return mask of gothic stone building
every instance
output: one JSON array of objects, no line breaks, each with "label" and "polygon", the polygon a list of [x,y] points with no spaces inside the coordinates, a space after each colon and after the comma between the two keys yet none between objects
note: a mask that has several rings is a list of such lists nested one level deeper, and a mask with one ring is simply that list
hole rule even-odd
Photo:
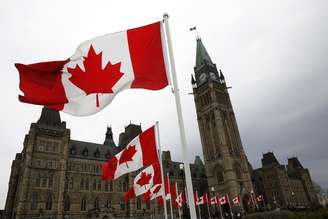
[{"label": "gothic stone building", "polygon": [[[70,130],[66,127],[66,123],[61,121],[59,112],[43,107],[40,119],[36,123],[32,123],[29,132],[25,137],[22,152],[17,154],[12,164],[5,210],[5,218],[76,218],[81,219],[85,218],[140,217],[157,214],[164,210],[154,201],[149,204],[142,203],[140,197],[125,204],[123,200],[124,192],[132,185],[133,179],[137,173],[127,174],[114,181],[106,182],[101,180],[101,165],[104,161],[122,150],[126,144],[141,132],[141,126],[132,124],[125,127],[125,131],[119,135],[119,142],[117,146],[113,139],[113,135],[110,127],[107,128],[104,144],[98,144],[70,139]],[[172,181],[177,181],[181,192],[184,176],[180,169],[181,163],[172,161],[169,152],[164,152],[164,172],[170,174]],[[190,166],[192,171],[194,188],[203,191],[207,191],[207,183],[204,165],[198,157],[194,164]]]},{"label": "gothic stone building", "polygon": [[248,161],[242,145],[235,116],[229,95],[225,79],[222,70],[218,71],[216,66],[212,61],[200,38],[198,38],[196,52],[196,64],[194,68],[194,77],[192,74],[192,81],[193,91],[200,134],[209,188],[215,191],[221,195],[227,194],[232,198],[241,194],[243,202],[247,203],[252,189],[251,175],[249,170]]},{"label": "gothic stone building", "polygon": [[264,196],[264,203],[258,203],[261,205],[268,204],[273,208],[279,207],[280,208],[306,208],[315,207],[318,205],[318,201],[308,169],[304,168],[296,157],[289,158],[287,166],[280,164],[272,152],[263,154],[262,163],[262,167],[252,171],[252,178],[256,195],[260,194]]}]

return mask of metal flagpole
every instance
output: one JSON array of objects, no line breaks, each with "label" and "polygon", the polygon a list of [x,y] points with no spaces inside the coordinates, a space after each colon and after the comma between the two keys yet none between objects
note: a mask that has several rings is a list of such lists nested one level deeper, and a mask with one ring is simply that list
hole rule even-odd
[{"label": "metal flagpole", "polygon": [[198,209],[198,211],[199,219],[201,219],[200,205],[201,204],[197,204],[198,200],[198,192],[196,189],[196,205]]},{"label": "metal flagpole", "polygon": [[218,196],[218,201],[220,213],[221,219],[223,219],[223,214],[220,200],[220,196]]},{"label": "metal flagpole", "polygon": [[159,123],[160,122],[156,121],[156,125],[155,128],[156,132],[156,136],[158,148],[158,154],[160,162],[161,171],[162,187],[162,197],[164,201],[164,218],[167,219],[168,219],[167,212],[166,199],[165,194],[165,190],[164,173],[162,161],[161,146],[160,142],[159,129]]},{"label": "metal flagpole", "polygon": [[171,219],[173,219],[173,214],[172,201],[171,190],[170,186],[170,182],[169,173],[167,173],[168,183],[168,192],[170,200],[170,209]]},{"label": "metal flagpole", "polygon": [[[180,206],[178,203],[178,209],[179,219],[181,219],[181,215]],[[178,187],[177,182],[175,183],[176,189],[176,199],[178,196]]]},{"label": "metal flagpole", "polygon": [[232,210],[231,203],[230,204],[230,199],[229,195],[226,195],[228,202],[229,207],[231,216],[232,218],[233,219],[234,217]]},{"label": "metal flagpole", "polygon": [[183,119],[182,114],[180,97],[178,83],[176,74],[175,63],[173,55],[173,51],[170,34],[168,19],[169,18],[168,14],[164,14],[163,19],[165,27],[166,39],[168,48],[170,64],[170,68],[172,76],[173,86],[173,90],[175,98],[176,106],[177,110],[177,114],[179,126],[181,142],[182,152],[184,165],[186,185],[187,186],[188,198],[190,213],[191,219],[197,219],[195,205],[193,199],[193,190],[191,176],[190,167],[188,162],[188,158],[186,138]]},{"label": "metal flagpole", "polygon": [[205,195],[206,193],[206,198],[207,204],[206,202],[207,206],[208,214],[210,219],[212,218],[210,212],[208,203],[209,199],[208,201],[208,196],[206,192]]}]

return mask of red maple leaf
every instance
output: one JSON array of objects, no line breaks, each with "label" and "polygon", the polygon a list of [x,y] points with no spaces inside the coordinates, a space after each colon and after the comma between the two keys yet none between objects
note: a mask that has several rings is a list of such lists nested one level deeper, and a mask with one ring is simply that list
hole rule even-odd
[{"label": "red maple leaf", "polygon": [[142,172],[140,177],[137,181],[136,183],[140,185],[141,186],[145,186],[145,190],[146,189],[146,185],[148,185],[152,177],[152,174],[147,174],[146,172]]},{"label": "red maple leaf", "polygon": [[112,65],[109,61],[106,65],[102,70],[102,51],[98,55],[91,44],[87,55],[84,59],[83,63],[85,71],[83,71],[78,64],[75,68],[67,68],[67,71],[72,75],[69,79],[71,82],[81,89],[85,91],[87,95],[94,93],[96,93],[96,106],[99,107],[99,100],[98,93],[113,93],[112,88],[116,83],[123,75],[120,71],[121,62]]},{"label": "red maple leaf", "polygon": [[161,185],[157,185],[157,187],[153,190],[153,194],[157,194],[160,190],[161,189]]},{"label": "red maple leaf", "polygon": [[126,163],[127,168],[129,168],[127,162],[129,161],[133,161],[133,159],[132,159],[136,152],[137,152],[135,148],[135,145],[131,145],[129,146],[125,149],[124,150],[121,155],[119,159],[119,164]]}]

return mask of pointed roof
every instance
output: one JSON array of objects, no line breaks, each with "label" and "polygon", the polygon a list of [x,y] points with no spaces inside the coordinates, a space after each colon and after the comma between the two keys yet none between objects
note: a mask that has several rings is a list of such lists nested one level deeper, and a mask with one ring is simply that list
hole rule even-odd
[{"label": "pointed roof", "polygon": [[41,115],[37,123],[40,124],[50,126],[58,127],[62,125],[62,124],[59,112],[55,110],[47,108],[48,107],[43,107],[42,110]]},{"label": "pointed roof", "polygon": [[197,67],[201,66],[205,64],[214,66],[214,65],[209,55],[200,38],[197,38],[196,58],[196,67]]}]

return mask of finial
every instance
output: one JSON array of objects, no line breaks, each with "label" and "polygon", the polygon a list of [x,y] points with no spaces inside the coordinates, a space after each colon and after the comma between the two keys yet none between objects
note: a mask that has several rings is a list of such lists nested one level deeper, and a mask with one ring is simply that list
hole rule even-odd
[{"label": "finial", "polygon": [[163,15],[163,19],[168,19],[169,17],[168,13],[164,13]]},{"label": "finial", "polygon": [[188,30],[192,31],[196,31],[196,38],[197,40],[200,39],[196,26],[192,27]]}]

